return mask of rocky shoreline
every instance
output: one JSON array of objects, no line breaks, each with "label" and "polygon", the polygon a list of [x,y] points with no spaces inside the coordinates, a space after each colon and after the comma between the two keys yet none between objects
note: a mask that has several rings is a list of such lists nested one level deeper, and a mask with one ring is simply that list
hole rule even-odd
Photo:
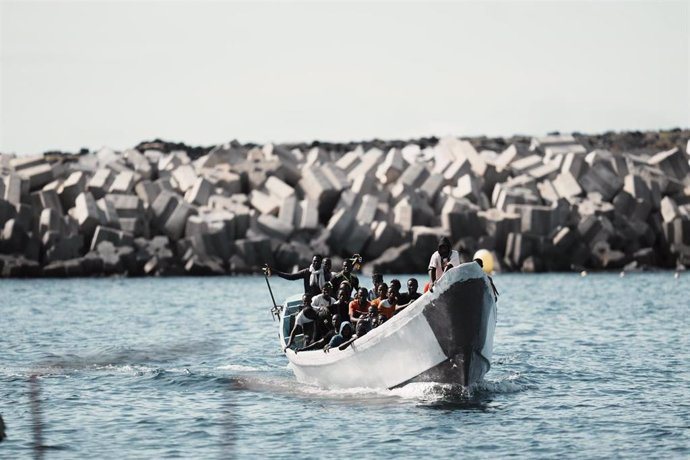
[{"label": "rocky shoreline", "polygon": [[0,155],[0,272],[2,277],[141,276],[216,275],[258,272],[265,262],[283,271],[308,264],[313,253],[329,254],[337,260],[357,253],[364,255],[365,270],[387,273],[424,272],[440,235],[446,235],[468,256],[481,247],[493,251],[499,270],[532,272],[592,269],[607,270],[684,269],[690,266],[690,129],[664,131],[607,133],[599,135],[553,134],[541,137],[477,138],[427,138],[403,141],[261,145],[234,142],[210,147],[195,147],[156,140],[120,152],[106,148],[75,153],[51,152],[34,156]]}]

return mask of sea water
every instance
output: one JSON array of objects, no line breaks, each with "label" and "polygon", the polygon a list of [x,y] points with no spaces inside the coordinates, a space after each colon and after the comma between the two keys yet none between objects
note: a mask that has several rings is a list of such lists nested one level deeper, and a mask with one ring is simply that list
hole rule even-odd
[{"label": "sea water", "polygon": [[[0,458],[294,458],[506,458],[689,458],[690,445],[690,274],[657,273],[599,274],[496,275],[494,279],[500,293],[493,362],[485,381],[469,389],[419,383],[393,390],[365,388],[331,390],[302,385],[295,380],[278,345],[277,326],[268,311],[272,301],[263,277],[132,279],[0,280],[0,411],[6,424],[7,439],[0,446]],[[302,283],[270,278],[276,300],[299,291]]]}]

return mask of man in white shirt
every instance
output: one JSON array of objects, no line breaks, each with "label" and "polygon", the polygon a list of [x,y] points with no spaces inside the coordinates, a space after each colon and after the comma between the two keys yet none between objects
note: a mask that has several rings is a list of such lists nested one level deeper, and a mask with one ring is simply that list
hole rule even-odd
[{"label": "man in white shirt", "polygon": [[322,293],[313,297],[312,300],[312,306],[316,309],[326,308],[330,310],[330,306],[336,303],[336,300],[331,296],[332,290],[332,285],[328,282],[324,284],[322,289]]},{"label": "man in white shirt", "polygon": [[460,256],[458,250],[452,250],[450,240],[446,237],[441,237],[439,242],[438,249],[431,257],[428,270],[430,277],[430,287],[433,287],[436,281],[441,278],[446,271],[453,267],[456,267],[460,265]]}]

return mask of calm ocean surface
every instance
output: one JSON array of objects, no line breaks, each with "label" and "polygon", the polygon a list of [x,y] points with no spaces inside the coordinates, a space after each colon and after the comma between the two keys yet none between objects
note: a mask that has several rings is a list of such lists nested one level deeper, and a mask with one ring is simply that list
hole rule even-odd
[{"label": "calm ocean surface", "polygon": [[[500,293],[493,365],[484,382],[467,394],[449,387],[415,384],[392,391],[361,388],[347,391],[326,390],[297,384],[277,344],[277,328],[269,313],[270,297],[262,277],[144,279],[0,280],[0,411],[6,423],[8,439],[0,445],[0,458],[209,458],[407,458],[411,457],[522,458],[690,458],[690,272],[675,279],[671,272],[644,274],[602,274],[496,275],[495,281]],[[277,300],[296,292],[302,284],[271,278]]]}]

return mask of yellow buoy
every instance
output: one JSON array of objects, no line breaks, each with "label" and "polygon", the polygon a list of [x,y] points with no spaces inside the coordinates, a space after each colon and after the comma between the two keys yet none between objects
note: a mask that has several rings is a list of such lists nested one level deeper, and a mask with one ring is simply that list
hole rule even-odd
[{"label": "yellow buoy", "polygon": [[474,255],[473,259],[481,259],[483,264],[483,269],[485,273],[489,274],[493,272],[494,264],[494,260],[493,256],[491,252],[485,249],[479,249]]}]

